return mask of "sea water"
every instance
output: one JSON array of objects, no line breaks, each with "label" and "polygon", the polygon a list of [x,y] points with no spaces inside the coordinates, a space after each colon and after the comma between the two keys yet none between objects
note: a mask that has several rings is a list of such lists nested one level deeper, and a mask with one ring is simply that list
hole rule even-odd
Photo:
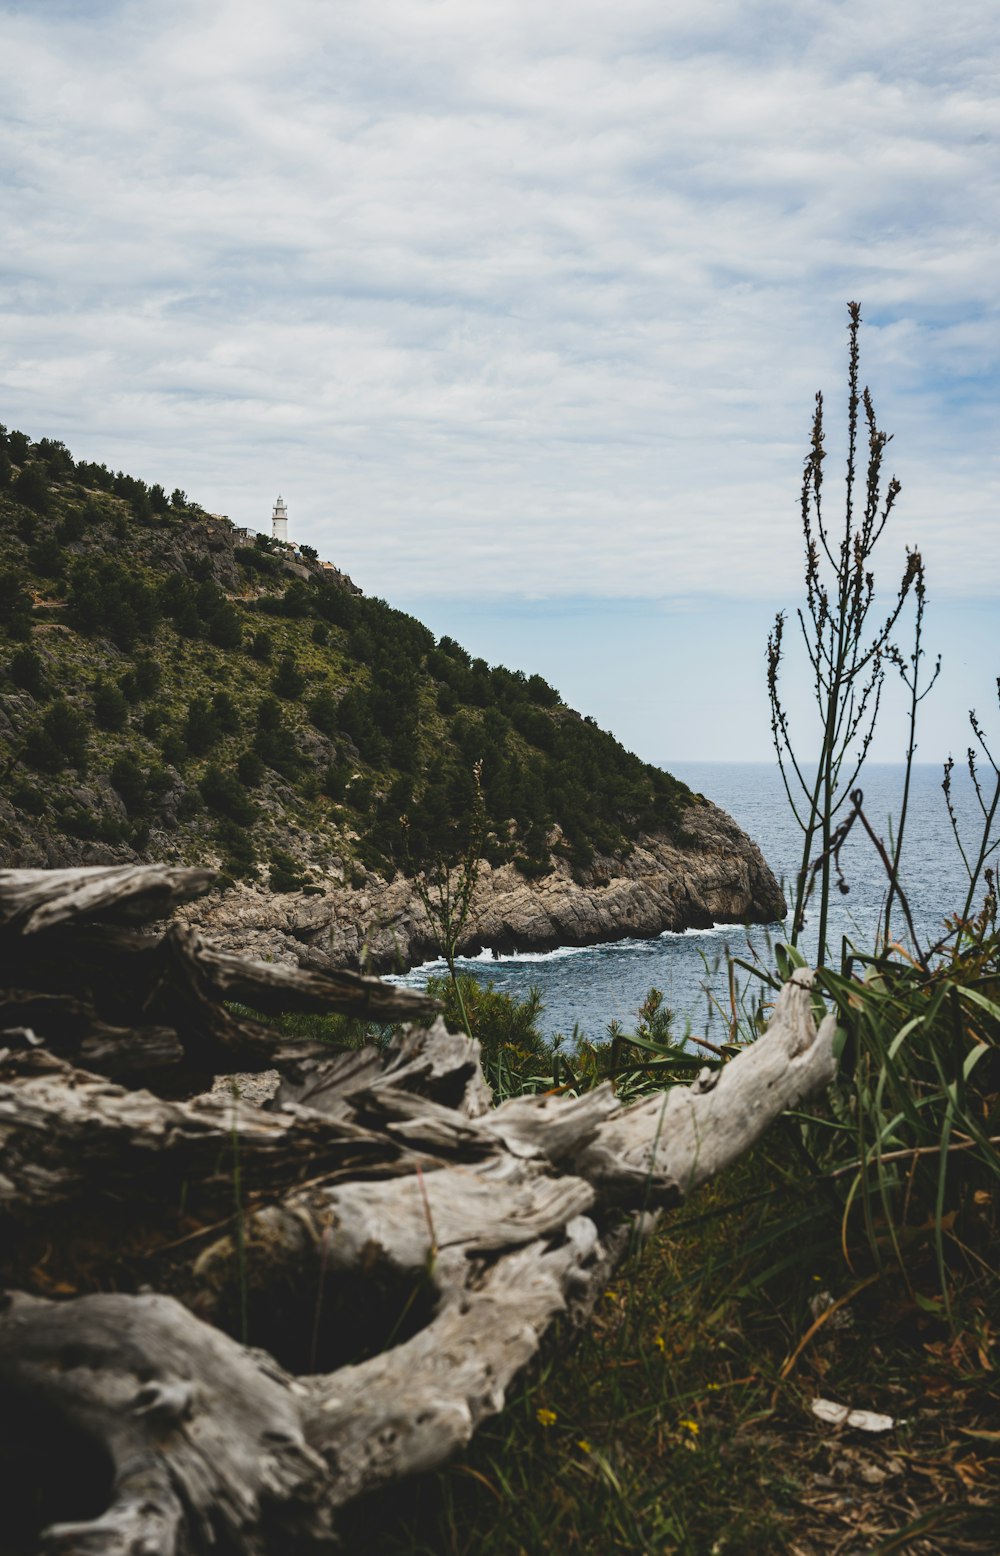
[{"label": "sea water", "polygon": [[[597,1042],[605,1039],[612,1019],[629,1030],[650,987],[659,988],[674,1013],[678,1037],[686,1030],[718,1040],[727,1034],[730,999],[727,955],[773,966],[773,946],[787,937],[785,922],[762,926],[724,926],[545,952],[495,957],[489,952],[459,961],[459,968],[520,998],[533,986],[540,990],[544,1007],[539,1027],[548,1035],[580,1033]],[[931,945],[944,931],[944,919],[963,907],[968,883],[946,810],[940,766],[918,765],[913,767],[901,875],[920,944]],[[728,812],[759,846],[791,902],[803,844],[776,765],[744,763],[681,763],[670,766],[673,774]],[[838,952],[844,935],[860,950],[872,950],[883,911],[888,877],[875,849],[857,822],[842,851],[840,863],[849,893],[833,891],[827,942]],[[866,816],[887,846],[898,825],[904,777],[902,765],[868,764],[860,779]],[[983,822],[968,775],[955,769],[952,796],[967,852],[977,850]],[[444,971],[442,961],[413,969],[397,981],[412,987],[422,987],[431,973]],[[814,947],[816,913],[811,912],[801,944],[808,958]],[[907,940],[906,925],[897,905],[893,919],[893,936]],[[757,985],[742,972],[738,983],[748,987],[750,1005]]]}]

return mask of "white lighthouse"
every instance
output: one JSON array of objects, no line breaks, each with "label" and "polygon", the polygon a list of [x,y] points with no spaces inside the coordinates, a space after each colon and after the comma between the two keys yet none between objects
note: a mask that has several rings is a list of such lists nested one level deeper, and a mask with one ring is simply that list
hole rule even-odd
[{"label": "white lighthouse", "polygon": [[288,536],[287,532],[288,522],[287,508],[283,498],[279,495],[274,506],[272,517],[272,538],[282,542],[287,542]]}]

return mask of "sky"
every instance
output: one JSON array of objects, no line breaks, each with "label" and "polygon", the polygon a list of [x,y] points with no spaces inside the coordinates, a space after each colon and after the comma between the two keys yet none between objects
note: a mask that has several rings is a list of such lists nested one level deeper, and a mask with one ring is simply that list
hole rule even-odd
[{"label": "sky", "polygon": [[[311,544],[358,582],[490,660],[545,674],[566,697],[650,761],[768,758],[765,640],[776,610],[794,615],[802,594],[799,489],[815,391],[827,395],[829,513],[843,471],[847,300],[863,304],[862,364],[903,490],[876,564],[878,588],[890,597],[909,545],[920,547],[928,569],[927,647],[944,655],[941,681],[924,706],[920,759],[938,760],[967,746],[969,706],[998,732],[1000,273],[1000,32],[991,0],[569,0],[552,7],[512,0],[163,0],[158,6],[109,0],[0,2],[0,421],[196,498],[204,507],[265,530],[278,492],[288,501],[291,538]],[[804,675],[789,663],[788,688],[802,750],[811,743]],[[901,754],[902,717],[888,704],[877,755]]]}]

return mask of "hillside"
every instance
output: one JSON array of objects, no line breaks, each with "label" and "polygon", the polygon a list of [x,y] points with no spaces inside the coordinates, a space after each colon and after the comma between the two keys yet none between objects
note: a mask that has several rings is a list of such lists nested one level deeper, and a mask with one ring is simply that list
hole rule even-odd
[{"label": "hillside", "polygon": [[208,906],[206,921],[225,939],[287,954],[283,940],[341,961],[388,965],[429,951],[434,940],[408,885],[415,871],[463,851],[481,773],[485,864],[469,941],[499,945],[579,942],[721,919],[770,919],[783,910],[777,886],[758,853],[729,818],[568,707],[542,678],[489,665],[358,587],[313,552],[247,534],[176,492],[73,458],[62,444],[0,429],[0,622],[1,864],[22,866],[155,860],[213,865],[233,891]]}]

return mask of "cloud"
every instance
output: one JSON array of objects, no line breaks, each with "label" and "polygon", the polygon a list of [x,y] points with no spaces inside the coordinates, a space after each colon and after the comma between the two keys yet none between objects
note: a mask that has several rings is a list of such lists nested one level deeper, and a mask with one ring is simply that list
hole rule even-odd
[{"label": "cloud", "polygon": [[539,8],[516,0],[370,0],[329,7],[312,0],[244,0],[244,4],[1,8],[3,307],[0,313],[0,418],[194,495],[243,522],[264,524],[277,489],[289,500],[293,528],[375,592],[632,597],[781,593],[798,576],[797,484],[815,388],[828,390],[835,425],[843,399],[845,299],[859,295],[868,315],[864,359],[904,484],[899,537],[923,546],[939,593],[986,595],[1000,586],[995,423],[1000,335],[996,283],[1000,196],[996,18],[986,0],[959,0],[944,13],[926,1],[663,4],[645,0]]}]

